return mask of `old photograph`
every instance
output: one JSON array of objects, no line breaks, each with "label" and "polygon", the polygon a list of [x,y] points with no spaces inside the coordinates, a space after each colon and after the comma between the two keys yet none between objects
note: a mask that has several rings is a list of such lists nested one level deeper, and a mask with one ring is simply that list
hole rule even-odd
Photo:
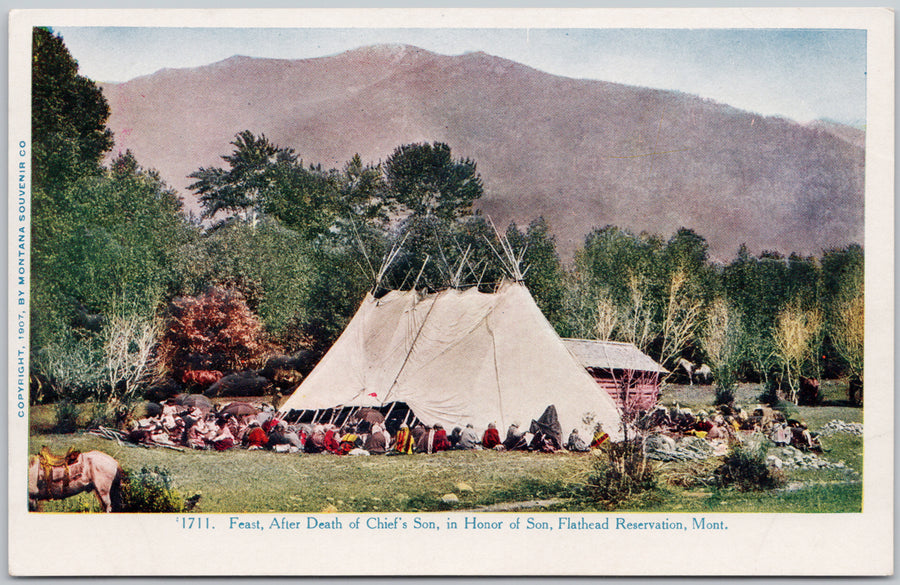
[{"label": "old photograph", "polygon": [[[43,544],[86,532],[75,574],[887,574],[892,572],[893,316],[893,14],[877,9],[610,11],[368,9],[357,11],[14,11],[11,16],[9,206],[10,570],[15,574],[61,574],[66,560],[39,561]],[[201,551],[285,552],[262,569],[221,553],[178,568],[159,562],[189,547]],[[134,531],[118,558],[101,563],[94,542]],[[387,548],[443,551],[411,562],[361,544],[377,536]],[[340,543],[360,542],[359,559],[341,560]],[[868,534],[848,546],[840,533]],[[493,556],[481,545],[502,542]]]}]

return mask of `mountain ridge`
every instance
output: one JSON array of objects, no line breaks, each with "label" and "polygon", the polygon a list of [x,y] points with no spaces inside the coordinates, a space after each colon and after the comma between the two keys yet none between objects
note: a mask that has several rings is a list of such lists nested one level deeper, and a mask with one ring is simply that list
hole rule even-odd
[{"label": "mountain ridge", "polygon": [[247,129],[296,150],[306,162],[340,169],[356,152],[369,163],[386,159],[397,145],[415,142],[446,141],[456,156],[474,158],[485,183],[485,194],[477,207],[501,225],[513,220],[522,225],[543,214],[554,233],[562,256],[568,260],[592,228],[613,224],[638,232],[647,231],[667,237],[683,225],[706,237],[714,257],[731,258],[743,242],[756,252],[768,249],[808,254],[862,240],[864,131],[823,121],[804,125],[782,118],[764,116],[685,93],[558,76],[479,51],[450,57],[403,44],[361,47],[332,56],[293,60],[235,56],[201,67],[163,70],[119,84],[100,84],[112,108],[109,124],[116,137],[115,152],[131,149],[142,164],[159,170],[163,178],[190,200],[187,175],[202,166],[220,165],[236,132]]}]

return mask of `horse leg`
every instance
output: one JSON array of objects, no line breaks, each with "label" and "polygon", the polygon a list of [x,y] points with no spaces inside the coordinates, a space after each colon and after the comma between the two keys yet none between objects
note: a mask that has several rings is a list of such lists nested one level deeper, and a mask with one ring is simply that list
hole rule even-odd
[{"label": "horse leg", "polygon": [[109,490],[102,491],[99,487],[95,486],[94,491],[95,494],[100,503],[101,508],[104,512],[108,513],[112,513],[112,504]]}]

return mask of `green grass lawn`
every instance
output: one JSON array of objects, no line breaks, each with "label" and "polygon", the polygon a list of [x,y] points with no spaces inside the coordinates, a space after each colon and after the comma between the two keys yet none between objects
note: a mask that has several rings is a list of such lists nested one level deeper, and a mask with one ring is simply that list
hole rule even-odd
[{"label": "green grass lawn", "polygon": [[[143,467],[167,469],[178,492],[185,498],[202,493],[197,511],[211,513],[262,512],[406,512],[469,509],[498,504],[523,502],[531,500],[550,500],[547,511],[606,511],[607,507],[590,499],[583,490],[596,458],[589,454],[498,453],[493,451],[447,452],[433,455],[349,457],[285,454],[237,449],[226,452],[186,451],[128,446],[85,434],[52,434],[52,407],[33,407],[29,451],[34,454],[44,445],[61,454],[71,445],[81,450],[101,449],[116,458],[124,468],[137,471]],[[681,480],[710,474],[721,461],[713,459],[699,465],[695,463],[657,465],[657,489],[616,507],[617,511],[656,512],[860,512],[862,504],[862,438],[841,434],[822,439],[826,450],[821,457],[834,462],[841,461],[861,475],[839,470],[795,470],[786,472],[786,487],[757,493],[713,488],[696,481]],[[862,409],[846,406],[797,407],[798,414],[814,431],[833,419],[862,422]],[[44,511],[98,511],[94,497],[83,494],[65,501],[44,503]],[[459,502],[444,503],[443,495],[455,493]]]}]

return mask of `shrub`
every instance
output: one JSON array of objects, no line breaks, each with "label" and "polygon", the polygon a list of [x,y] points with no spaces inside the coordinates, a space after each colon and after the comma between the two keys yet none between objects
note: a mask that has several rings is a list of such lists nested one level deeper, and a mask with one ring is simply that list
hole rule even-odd
[{"label": "shrub", "polygon": [[718,385],[716,389],[714,404],[717,406],[726,405],[733,405],[735,396],[734,393],[734,385],[722,386],[724,385]]},{"label": "shrub", "polygon": [[593,499],[603,502],[612,507],[639,494],[655,488],[655,474],[651,462],[646,459],[643,449],[643,443],[640,438],[607,445],[596,460],[587,482],[587,492]]},{"label": "shrub", "polygon": [[122,500],[124,512],[142,512],[146,513],[161,512],[180,512],[184,510],[184,499],[172,485],[171,475],[165,468],[154,467],[152,470],[143,466],[140,472],[126,471],[126,479],[123,483]]},{"label": "shrub", "polygon": [[117,403],[101,402],[95,402],[91,404],[90,415],[90,420],[87,426],[89,428],[95,428],[101,426],[117,426]]},{"label": "shrub", "polygon": [[267,358],[276,348],[269,342],[259,319],[249,308],[245,298],[238,290],[212,286],[203,294],[197,297],[182,297],[174,299],[170,304],[167,328],[159,347],[160,362],[165,365],[165,370],[173,373],[176,380],[184,381],[185,373],[192,370],[215,370],[221,372],[239,371],[261,367]]},{"label": "shrub", "polygon": [[748,444],[736,443],[731,449],[726,457],[724,463],[716,471],[717,484],[721,487],[733,486],[743,491],[759,491],[776,487],[784,482],[783,474],[767,465],[766,461],[767,449],[765,442],[761,441],[756,444]]},{"label": "shrub", "polygon": [[56,422],[54,432],[59,433],[72,433],[76,431],[78,427],[77,423],[78,409],[76,404],[66,399],[57,402],[55,406],[55,418]]}]

